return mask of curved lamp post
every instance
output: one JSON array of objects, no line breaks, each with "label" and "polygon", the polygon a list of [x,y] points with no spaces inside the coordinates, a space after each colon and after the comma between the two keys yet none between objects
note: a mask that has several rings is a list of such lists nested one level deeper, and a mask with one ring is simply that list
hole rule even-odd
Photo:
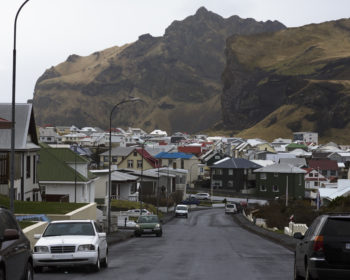
[{"label": "curved lamp post", "polygon": [[108,161],[109,171],[108,190],[108,205],[107,214],[108,218],[107,225],[107,232],[110,233],[111,229],[111,145],[112,147],[111,140],[111,133],[112,119],[112,115],[115,109],[122,104],[130,102],[142,101],[141,100],[140,98],[132,97],[131,98],[123,100],[117,104],[113,107],[110,113],[109,124],[109,157]]},{"label": "curved lamp post", "polygon": [[16,38],[17,20],[20,12],[23,7],[29,0],[26,0],[20,7],[17,12],[15,17],[14,26],[14,40],[13,57],[12,90],[12,109],[11,132],[11,142],[10,165],[10,193],[9,191],[10,199],[10,208],[11,212],[14,212],[14,171],[15,149],[15,107],[16,101],[15,103],[16,96],[15,92],[16,84]]}]

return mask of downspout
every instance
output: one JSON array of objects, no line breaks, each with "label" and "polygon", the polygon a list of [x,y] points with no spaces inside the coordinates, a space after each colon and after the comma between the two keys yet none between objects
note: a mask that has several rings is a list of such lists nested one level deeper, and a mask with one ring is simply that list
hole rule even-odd
[{"label": "downspout", "polygon": [[21,174],[22,172],[21,177],[21,201],[24,201],[24,152],[22,155],[22,167],[21,170],[22,168],[21,172],[22,170]]}]

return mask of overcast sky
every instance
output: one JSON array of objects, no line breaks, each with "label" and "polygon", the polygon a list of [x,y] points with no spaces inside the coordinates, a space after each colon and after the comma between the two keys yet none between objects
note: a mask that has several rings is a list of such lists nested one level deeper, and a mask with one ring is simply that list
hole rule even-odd
[{"label": "overcast sky", "polygon": [[[350,0],[126,0],[30,0],[21,11],[17,26],[17,69],[16,102],[25,102],[33,97],[35,83],[45,70],[62,62],[71,54],[85,56],[112,46],[133,42],[142,34],[149,33],[154,36],[162,36],[166,28],[175,20],[182,20],[186,17],[195,13],[198,8],[202,6],[226,18],[235,15],[245,18],[253,18],[259,21],[277,20],[289,27],[294,27],[312,23],[317,23],[349,17],[350,5]],[[14,19],[17,11],[24,0],[0,0],[0,102],[12,102],[12,59]]]}]

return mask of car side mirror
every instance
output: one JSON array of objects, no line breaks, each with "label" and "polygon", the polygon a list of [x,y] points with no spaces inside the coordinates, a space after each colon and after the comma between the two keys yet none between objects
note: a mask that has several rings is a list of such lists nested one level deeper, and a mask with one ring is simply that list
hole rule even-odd
[{"label": "car side mirror", "polygon": [[294,233],[293,237],[297,239],[301,239],[300,240],[304,238],[304,236],[301,232],[297,232],[295,233]]},{"label": "car side mirror", "polygon": [[106,237],[106,233],[105,232],[102,232],[98,233],[98,236],[102,238],[105,238]]},{"label": "car side mirror", "polygon": [[40,239],[42,235],[40,234],[34,234],[34,239]]},{"label": "car side mirror", "polygon": [[5,229],[4,233],[3,240],[6,241],[12,240],[19,239],[19,234],[18,230],[14,229]]}]

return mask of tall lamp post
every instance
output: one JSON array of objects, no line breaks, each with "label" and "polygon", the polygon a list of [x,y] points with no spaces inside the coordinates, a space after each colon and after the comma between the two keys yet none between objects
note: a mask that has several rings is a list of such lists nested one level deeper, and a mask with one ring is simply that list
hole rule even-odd
[{"label": "tall lamp post", "polygon": [[11,142],[10,165],[10,190],[9,194],[10,196],[10,208],[11,212],[14,212],[14,171],[15,149],[15,108],[16,90],[15,92],[16,86],[16,40],[17,20],[20,12],[23,7],[29,0],[26,0],[20,7],[17,12],[15,17],[14,26],[14,40],[13,55],[13,59],[12,92],[12,109],[11,132]]},{"label": "tall lamp post", "polygon": [[113,106],[113,107],[110,113],[109,124],[109,158],[108,162],[109,170],[108,189],[108,202],[107,217],[108,215],[107,224],[107,232],[110,233],[111,231],[111,151],[112,145],[111,136],[112,116],[115,109],[122,104],[130,102],[142,101],[140,100],[142,99],[133,97],[128,99],[123,100],[117,104]]}]

